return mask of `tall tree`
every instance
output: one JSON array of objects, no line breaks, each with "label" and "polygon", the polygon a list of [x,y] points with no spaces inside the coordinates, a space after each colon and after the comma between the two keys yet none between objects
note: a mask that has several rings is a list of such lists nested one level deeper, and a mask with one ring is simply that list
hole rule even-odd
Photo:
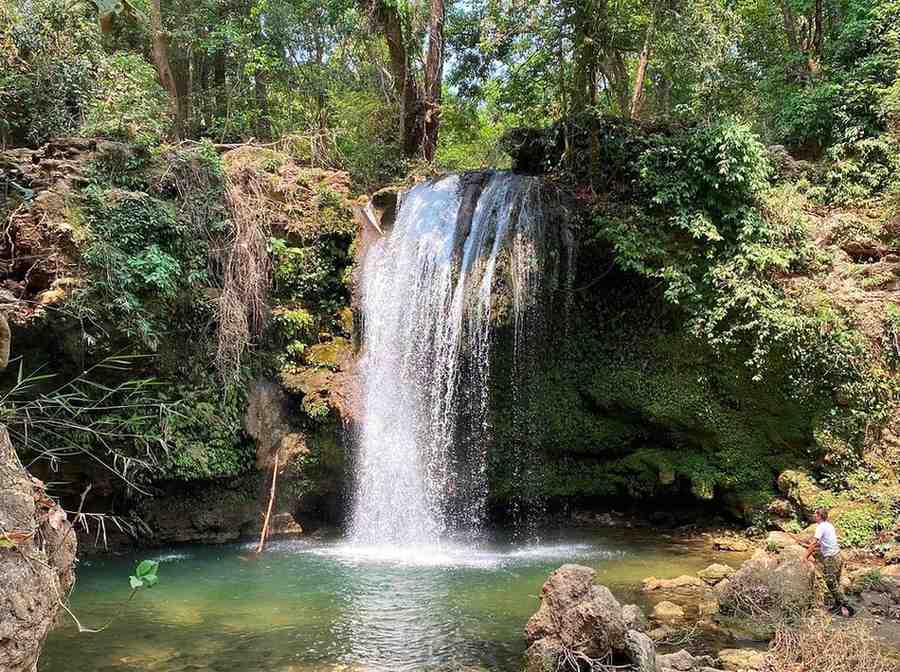
[{"label": "tall tree", "polygon": [[[389,61],[395,92],[399,100],[403,152],[408,157],[421,157],[429,161],[433,159],[436,150],[440,118],[441,93],[444,63],[444,23],[446,16],[445,0],[431,0],[427,36],[404,13],[401,4],[382,0],[363,0],[364,6],[372,21],[384,38],[389,54]],[[417,65],[420,61],[425,63],[420,72]],[[425,54],[422,59],[423,41]]]}]

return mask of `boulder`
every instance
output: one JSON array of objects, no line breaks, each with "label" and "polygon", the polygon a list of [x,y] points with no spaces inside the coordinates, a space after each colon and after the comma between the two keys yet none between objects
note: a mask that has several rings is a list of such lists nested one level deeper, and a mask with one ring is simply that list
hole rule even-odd
[{"label": "boulder", "polygon": [[715,662],[710,656],[693,656],[683,649],[674,653],[661,655],[657,655],[657,666],[660,672],[722,672],[711,667]]},{"label": "boulder", "polygon": [[737,552],[747,552],[752,548],[752,544],[747,540],[739,537],[731,536],[721,536],[712,538],[712,545],[717,550]]},{"label": "boulder", "polygon": [[655,577],[649,577],[645,579],[642,584],[642,590],[645,592],[651,592],[659,590],[680,591],[692,591],[695,589],[702,589],[705,585],[704,580],[693,576],[683,575],[672,579],[659,579]]},{"label": "boulder", "polygon": [[765,547],[768,552],[776,553],[782,556],[796,558],[802,558],[807,550],[801,545],[791,536],[787,533],[778,531],[772,531],[767,536],[765,543]]},{"label": "boulder", "polygon": [[710,565],[706,568],[698,572],[698,576],[709,585],[714,585],[731,576],[735,571],[731,566],[715,563]]},{"label": "boulder", "polygon": [[762,651],[751,649],[725,649],[718,652],[719,663],[720,667],[727,672],[754,672],[764,669],[766,662],[766,654]]},{"label": "boulder", "polygon": [[688,651],[683,649],[676,652],[657,656],[657,664],[659,668],[664,669],[676,670],[680,672],[687,672],[694,669],[695,659]]},{"label": "boulder", "polygon": [[74,583],[76,537],[62,509],[46,496],[43,483],[31,477],[21,465],[11,444],[6,428],[0,425],[0,558],[0,671],[5,672],[34,672],[45,638],[55,622],[61,603]]},{"label": "boulder", "polygon": [[723,613],[746,615],[751,604],[754,609],[774,615],[780,612],[787,614],[804,613],[816,604],[815,569],[812,564],[792,556],[773,556],[761,551],[747,561],[727,580],[728,584],[717,590]]},{"label": "boulder", "polygon": [[590,658],[601,658],[624,649],[626,629],[621,606],[606,587],[594,583],[595,571],[591,568],[568,563],[552,573],[542,588],[540,608],[529,620],[525,629],[526,640],[529,645],[527,654],[528,670],[544,669],[548,661],[555,661],[564,649],[574,650]]},{"label": "boulder", "polygon": [[624,651],[626,656],[633,666],[635,672],[657,672],[656,653],[656,648],[652,639],[647,635],[636,630],[627,630],[625,637]]},{"label": "boulder", "polygon": [[685,614],[684,610],[679,606],[669,601],[663,601],[654,606],[652,613],[652,618],[657,621],[664,624],[671,624],[680,622],[684,620]]},{"label": "boulder", "polygon": [[624,605],[622,609],[623,618],[626,628],[630,630],[636,630],[642,632],[647,632],[650,628],[650,624],[642,609],[638,606],[634,604]]}]

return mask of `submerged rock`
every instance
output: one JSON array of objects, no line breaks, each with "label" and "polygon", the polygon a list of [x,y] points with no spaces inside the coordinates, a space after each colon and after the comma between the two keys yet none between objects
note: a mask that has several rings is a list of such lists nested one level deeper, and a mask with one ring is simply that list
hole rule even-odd
[{"label": "submerged rock", "polygon": [[683,575],[672,579],[659,579],[655,577],[649,577],[643,581],[642,588],[643,592],[651,592],[661,590],[680,592],[693,592],[697,589],[701,589],[705,587],[704,581],[700,578],[693,576]]}]

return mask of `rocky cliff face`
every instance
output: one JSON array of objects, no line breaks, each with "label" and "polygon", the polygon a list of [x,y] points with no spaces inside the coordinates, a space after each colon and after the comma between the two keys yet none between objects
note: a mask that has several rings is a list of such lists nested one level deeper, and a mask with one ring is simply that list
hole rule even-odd
[{"label": "rocky cliff face", "polygon": [[[26,374],[39,368],[61,382],[71,380],[90,406],[93,384],[111,390],[121,409],[102,416],[83,412],[81,418],[115,427],[108,440],[97,442],[88,433],[70,432],[75,455],[58,466],[65,482],[57,494],[74,507],[87,482],[93,484],[84,510],[118,515],[128,536],[108,527],[110,542],[227,541],[259,533],[276,451],[281,461],[273,532],[296,533],[304,526],[336,521],[342,487],[345,433],[352,422],[354,359],[349,283],[354,233],[347,174],[314,168],[270,148],[196,146],[165,148],[155,153],[120,143],[64,137],[39,148],[0,151],[0,210],[10,233],[0,245],[0,298]],[[120,368],[97,364],[122,351],[141,356]],[[42,439],[39,429],[19,451],[32,454]],[[157,383],[135,394],[134,382],[153,379]],[[125,468],[133,488],[114,475]],[[16,384],[9,373],[4,386]]]},{"label": "rocky cliff face", "polygon": [[42,483],[28,474],[20,463],[5,428],[0,427],[0,669],[4,672],[36,672],[40,650],[75,579],[76,537],[64,513],[46,494]]}]

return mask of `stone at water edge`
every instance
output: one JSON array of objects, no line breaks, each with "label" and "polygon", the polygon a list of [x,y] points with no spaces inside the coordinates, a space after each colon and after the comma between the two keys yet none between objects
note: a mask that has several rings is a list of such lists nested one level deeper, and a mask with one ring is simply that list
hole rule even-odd
[{"label": "stone at water edge", "polygon": [[636,630],[627,630],[625,637],[625,654],[631,662],[634,667],[635,672],[657,672],[658,669],[656,661],[656,649],[653,640],[645,634]]},{"label": "stone at water edge", "polygon": [[655,577],[649,577],[645,579],[642,584],[642,591],[647,592],[652,592],[658,590],[689,590],[702,588],[706,585],[703,580],[697,577],[687,575],[683,575],[672,579],[659,579]]},{"label": "stone at water edge", "polygon": [[735,571],[732,567],[723,564],[715,563],[710,565],[706,568],[698,572],[698,576],[709,585],[714,585],[722,580],[731,576]]},{"label": "stone at water edge", "polygon": [[625,628],[621,606],[606,587],[594,584],[595,570],[579,565],[567,564],[554,571],[542,587],[541,604],[538,610],[529,620],[525,628],[526,639],[529,643],[548,637],[559,640],[562,645],[572,648],[581,646],[582,652],[591,657],[601,657],[613,649],[620,650],[624,642]]},{"label": "stone at water edge", "polygon": [[529,620],[525,629],[526,640],[529,645],[526,655],[526,668],[529,672],[555,668],[556,663],[564,649],[575,650],[590,658],[601,658],[624,650],[626,629],[621,606],[607,588],[594,583],[595,571],[589,567],[567,564],[554,571],[543,585],[541,593],[541,603],[537,611]]},{"label": "stone at water edge", "polygon": [[647,632],[650,628],[650,623],[643,611],[638,605],[633,604],[623,605],[622,611],[623,619],[628,630],[636,630],[640,632]]},{"label": "stone at water edge", "polygon": [[764,669],[767,655],[764,652],[752,649],[725,649],[718,652],[719,663],[720,667],[727,672],[755,672]]},{"label": "stone at water edge", "polygon": [[793,537],[786,533],[777,531],[773,531],[767,535],[765,543],[765,548],[770,551],[792,555],[801,555],[805,553],[805,548],[798,543]]},{"label": "stone at water edge", "polygon": [[654,606],[652,613],[652,617],[656,620],[662,623],[667,624],[677,623],[683,621],[685,617],[685,612],[681,607],[669,601],[663,601]]},{"label": "stone at water edge", "polygon": [[[75,579],[76,538],[62,510],[46,497],[42,482],[32,479],[19,463],[5,427],[0,424],[0,532],[13,536],[15,532],[25,534],[13,549],[0,547],[0,672],[34,672],[45,638],[55,621],[60,608],[60,597],[67,594]],[[26,536],[31,532],[36,532],[36,536]]]},{"label": "stone at water edge", "polygon": [[713,672],[722,672],[713,668],[715,661],[709,656],[693,656],[687,651],[683,649],[674,653],[658,655],[656,661],[659,672],[705,672],[709,670]]},{"label": "stone at water edge", "polygon": [[712,544],[715,549],[725,551],[740,552],[744,552],[748,551],[752,548],[752,544],[747,540],[738,537],[726,536],[712,538]]}]

